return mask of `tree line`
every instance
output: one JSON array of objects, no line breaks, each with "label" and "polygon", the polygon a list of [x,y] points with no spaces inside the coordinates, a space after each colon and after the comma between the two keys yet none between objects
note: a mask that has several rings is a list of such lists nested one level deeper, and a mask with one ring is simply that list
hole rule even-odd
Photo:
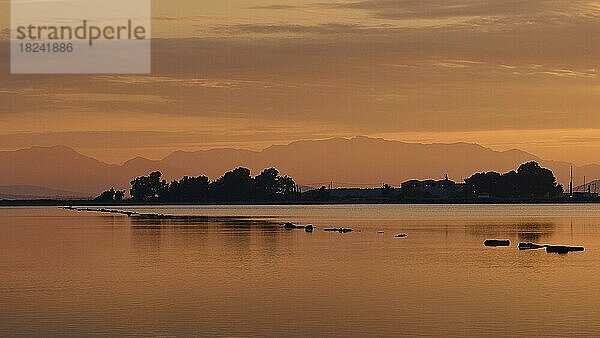
[{"label": "tree line", "polygon": [[484,172],[475,174],[465,180],[465,190],[467,196],[476,197],[486,193],[493,198],[531,199],[552,198],[562,195],[564,191],[562,185],[556,183],[556,179],[552,171],[546,168],[541,167],[538,163],[533,161],[522,164],[516,171],[512,171],[502,174],[495,172]]},{"label": "tree line", "polygon": [[[162,178],[161,172],[157,171],[145,176],[138,177],[131,181],[130,197],[132,201],[147,203],[159,202],[168,203],[250,202],[264,202],[295,201],[301,199],[308,201],[330,201],[333,197],[326,187],[307,192],[303,195],[294,180],[290,177],[280,175],[278,170],[274,168],[266,169],[253,178],[249,169],[241,167],[226,173],[212,182],[207,176],[190,177],[186,176],[179,180],[168,182]],[[523,163],[518,169],[506,173],[490,172],[477,173],[464,180],[464,184],[448,185],[444,199],[475,199],[482,196],[498,199],[531,200],[560,197],[564,188],[559,184],[551,170],[542,167],[536,162]],[[414,191],[403,189],[399,192],[388,184],[381,188],[382,193],[378,198],[384,198],[391,201],[400,200],[414,200],[438,198],[443,197],[433,195],[426,189],[418,189]],[[125,198],[125,191],[118,191],[113,188],[101,194],[94,201],[103,203],[122,202]]]},{"label": "tree line", "polygon": [[[219,202],[237,202],[260,201],[270,202],[283,201],[292,201],[300,198],[300,188],[290,176],[282,176],[277,169],[273,168],[266,169],[253,178],[249,169],[240,167],[225,174],[216,180],[212,181],[206,176],[191,177],[186,176],[179,180],[168,182],[162,178],[162,173],[158,171],[153,172],[146,176],[138,177],[131,181],[130,195],[132,201],[148,203],[155,202],[190,203]],[[122,202],[126,191],[117,191],[113,188],[103,193],[94,200],[106,203],[113,202]]]}]

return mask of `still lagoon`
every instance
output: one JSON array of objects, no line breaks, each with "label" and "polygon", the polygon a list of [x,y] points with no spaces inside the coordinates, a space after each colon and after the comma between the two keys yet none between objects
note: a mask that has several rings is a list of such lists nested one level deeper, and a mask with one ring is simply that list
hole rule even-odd
[{"label": "still lagoon", "polygon": [[[164,219],[147,219],[110,214],[79,212],[51,207],[0,208],[0,336],[234,336],[238,337],[271,336],[446,336],[599,336],[600,328],[600,205],[563,204],[559,205],[387,205],[130,207],[125,210],[187,217]],[[543,250],[518,251],[518,242],[585,246],[585,251],[563,255],[547,253]],[[314,232],[282,229],[284,221],[317,226]],[[510,239],[512,246],[493,248],[482,246],[485,239]],[[356,230],[347,234],[323,232],[327,227],[346,227]],[[398,233],[408,234],[407,238],[394,238]]]}]

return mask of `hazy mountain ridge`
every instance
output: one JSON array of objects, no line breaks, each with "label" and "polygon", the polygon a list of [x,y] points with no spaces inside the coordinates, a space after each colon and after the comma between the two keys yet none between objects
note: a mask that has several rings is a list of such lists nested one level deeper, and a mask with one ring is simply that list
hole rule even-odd
[{"label": "hazy mountain ridge", "polygon": [[[476,171],[493,170],[507,171],[528,160],[540,160],[536,156],[517,150],[497,152],[476,144],[461,143],[451,144],[419,144],[360,137],[349,139],[336,138],[327,140],[311,141],[298,141],[285,145],[271,146],[260,152],[252,152],[241,150],[208,151],[189,153],[177,153],[177,162],[173,161],[173,155],[166,157],[163,161],[182,168],[191,174],[208,173],[212,177],[239,165],[247,166],[255,172],[267,167],[274,166],[303,184],[312,185],[323,184],[332,181],[338,185],[378,185],[384,182],[396,185],[407,179],[416,178],[442,178],[446,173],[458,181]],[[220,163],[218,171],[209,163]]]},{"label": "hazy mountain ridge", "polygon": [[[600,180],[594,180],[592,181],[588,181],[584,184],[586,185],[581,185],[573,184],[575,185],[573,189],[574,191],[581,192],[587,192],[588,190],[593,193],[596,192],[600,192]],[[568,185],[565,189],[566,190],[568,189]]]},{"label": "hazy mountain ridge", "polygon": [[[426,144],[410,143],[363,137],[355,137],[350,139],[336,138],[325,140],[296,141],[286,145],[275,145],[260,151],[236,149],[215,149],[191,152],[177,151],[160,160],[151,160],[140,157],[133,158],[122,165],[109,164],[81,154],[66,146],[36,147],[21,150],[0,152],[0,186],[33,186],[85,195],[94,195],[113,186],[120,189],[128,188],[130,179],[159,169],[167,179],[179,178],[185,175],[206,175],[213,179],[217,178],[227,171],[239,166],[249,167],[255,174],[266,167],[277,167],[283,174],[293,176],[299,184],[314,186],[326,185],[332,180],[336,186],[376,186],[385,182],[396,186],[408,179],[442,178],[447,173],[452,180],[460,181],[476,172],[493,170],[503,172],[516,169],[521,163],[534,160],[554,171],[559,181],[567,187],[571,163],[543,160],[532,154],[520,150],[496,151],[477,144],[465,143],[444,144],[440,143]],[[600,177],[600,166],[596,164],[573,168],[577,179],[582,182],[584,175],[590,180]],[[4,195],[17,195],[8,191]]]},{"label": "hazy mountain ridge", "polygon": [[88,198],[93,195],[69,191],[59,190],[36,186],[20,185],[16,186],[0,186],[0,199],[17,199],[21,200],[26,199],[69,199]]},{"label": "hazy mountain ridge", "polygon": [[[70,196],[93,196],[109,187],[126,188],[132,177],[144,174],[152,170],[163,170],[166,175],[173,174],[175,178],[182,173],[177,169],[158,161],[153,161],[140,158],[127,162],[121,166],[112,164],[108,164],[81,154],[66,146],[54,146],[52,147],[35,147],[14,151],[0,152],[0,186],[33,186],[43,189],[63,191],[69,192]],[[5,195],[19,195],[20,193],[13,190],[4,191]]]}]

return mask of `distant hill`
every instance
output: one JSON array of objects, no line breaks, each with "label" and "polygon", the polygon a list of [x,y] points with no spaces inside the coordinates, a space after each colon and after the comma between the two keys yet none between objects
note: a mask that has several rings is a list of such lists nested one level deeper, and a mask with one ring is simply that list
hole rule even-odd
[{"label": "distant hill", "polygon": [[[518,150],[497,151],[475,144],[464,143],[446,144],[420,144],[361,137],[348,139],[340,138],[312,141],[300,141],[285,145],[272,146],[260,152],[227,149],[191,152],[176,152],[163,159],[164,162],[183,169],[187,174],[207,173],[210,177],[215,177],[236,166],[246,166],[255,172],[269,166],[275,166],[284,173],[293,177],[301,184],[317,187],[333,181],[336,187],[357,187],[380,186],[383,182],[398,186],[404,180],[413,179],[442,178],[447,173],[451,179],[460,181],[476,172],[493,170],[503,172],[516,169],[522,163],[533,160],[553,170],[560,183],[568,183],[571,164],[564,162],[548,161],[526,152]],[[578,176],[600,177],[600,165],[591,165],[574,169]]]},{"label": "distant hill", "polygon": [[[137,157],[121,165],[108,164],[81,154],[66,146],[36,147],[15,151],[0,152],[0,186],[32,186],[87,195],[95,195],[110,187],[127,189],[131,179],[159,169],[168,180],[186,175],[206,175],[213,179],[217,178],[227,171],[239,166],[249,167],[255,174],[266,167],[276,167],[285,175],[292,176],[299,184],[314,187],[327,186],[332,180],[335,187],[377,187],[384,183],[396,186],[406,180],[413,179],[442,178],[446,174],[455,181],[460,181],[476,172],[493,170],[503,172],[516,169],[522,163],[533,160],[554,171],[560,183],[568,187],[570,163],[544,160],[532,154],[519,150],[497,151],[475,144],[464,143],[444,144],[418,144],[363,137],[357,137],[349,139],[339,138],[310,141],[299,141],[284,145],[272,146],[261,151],[224,149],[190,152],[177,151],[161,160],[153,160]],[[577,182],[581,182],[584,174],[590,181],[600,177],[600,165],[574,167]]]},{"label": "distant hill", "polygon": [[[574,187],[574,191],[581,192],[587,192],[589,187],[590,192],[595,192],[600,193],[600,180],[593,180],[595,181],[588,182],[584,185],[581,185]],[[567,190],[569,186],[565,186],[565,190]]]},{"label": "distant hill", "polygon": [[36,186],[20,185],[15,186],[0,186],[0,199],[18,200],[33,199],[84,199],[92,197],[92,195],[78,192],[59,190]]},{"label": "distant hill", "polygon": [[70,148],[63,146],[55,146],[53,147],[36,147],[15,151],[0,152],[0,186],[34,186],[83,194],[92,196],[110,187],[127,188],[132,177],[145,174],[152,170],[162,170],[166,175],[172,174],[174,178],[179,176],[181,172],[165,163],[141,159],[135,159],[126,163],[122,166],[107,164],[90,157],[81,154]]}]

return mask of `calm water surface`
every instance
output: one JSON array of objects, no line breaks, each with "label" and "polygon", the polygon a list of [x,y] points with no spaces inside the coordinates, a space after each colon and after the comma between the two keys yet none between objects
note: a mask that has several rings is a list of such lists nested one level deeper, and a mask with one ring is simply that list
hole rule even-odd
[{"label": "calm water surface", "polygon": [[[204,219],[141,220],[125,216],[75,212],[53,208],[0,208],[0,336],[27,335],[56,335],[79,336],[102,335],[183,336],[404,336],[427,335],[460,336],[551,336],[600,336],[600,205],[477,205],[473,206],[445,205],[349,205],[345,206],[224,206],[137,208],[140,212],[179,215],[214,216]],[[547,254],[544,250],[519,252],[515,246],[519,241],[586,246],[586,252],[565,255]],[[289,221],[316,224],[316,232],[286,231],[275,223]],[[488,238],[510,239],[513,244],[510,248],[485,248],[481,243]],[[348,234],[324,233],[323,227],[353,227],[356,231]],[[393,238],[400,232],[410,235],[404,239]]]}]

